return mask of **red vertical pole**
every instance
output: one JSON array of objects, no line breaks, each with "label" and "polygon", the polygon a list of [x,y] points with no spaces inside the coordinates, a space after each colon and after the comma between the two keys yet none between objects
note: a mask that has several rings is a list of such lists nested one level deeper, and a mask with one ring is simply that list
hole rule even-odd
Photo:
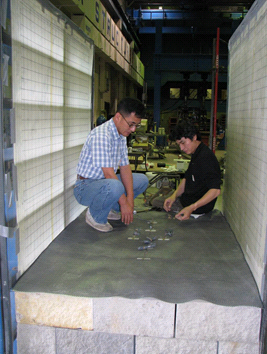
[{"label": "red vertical pole", "polygon": [[220,28],[217,28],[216,50],[215,65],[215,78],[214,97],[213,116],[213,140],[212,149],[215,154],[216,140],[216,134],[217,126],[216,128],[217,120],[217,112],[218,92],[218,86],[219,66],[219,48],[220,32]]}]

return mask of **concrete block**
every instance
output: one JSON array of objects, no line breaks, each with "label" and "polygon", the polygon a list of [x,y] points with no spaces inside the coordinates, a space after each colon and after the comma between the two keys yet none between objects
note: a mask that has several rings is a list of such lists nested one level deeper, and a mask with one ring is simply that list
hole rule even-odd
[{"label": "concrete block", "polygon": [[17,328],[17,352],[20,354],[56,354],[55,328],[42,326],[23,324],[18,323]]},{"label": "concrete block", "polygon": [[94,326],[94,330],[99,332],[114,333],[120,333],[133,335],[150,336],[169,338],[173,337],[174,331],[174,318],[175,306],[176,305],[153,299],[128,299],[117,297],[118,298],[111,297],[113,298],[93,298]]},{"label": "concrete block", "polygon": [[92,329],[93,320],[92,309],[92,300],[87,298],[53,294],[37,293],[31,293],[15,292],[16,310],[16,317],[18,323],[43,325],[47,326],[69,328],[79,328],[88,330]]},{"label": "concrete block", "polygon": [[60,329],[56,329],[57,354],[96,354],[105,353],[128,354],[134,354],[134,341],[133,336],[118,334],[113,334],[94,332],[86,331],[82,330]]},{"label": "concrete block", "polygon": [[259,354],[260,352],[259,344],[247,343],[227,342],[219,342],[218,353],[219,354]]},{"label": "concrete block", "polygon": [[176,338],[196,339],[201,340],[208,340],[251,343],[257,344],[259,340],[261,317],[261,308],[247,307],[242,306],[238,307],[232,307],[220,306],[200,301],[196,301],[188,303],[180,304],[177,305]]},{"label": "concrete block", "polygon": [[190,354],[194,353],[201,354],[217,354],[217,342],[213,341],[207,342],[209,341],[201,341],[178,339],[168,339],[145,337],[136,337],[136,354],[171,354]]}]

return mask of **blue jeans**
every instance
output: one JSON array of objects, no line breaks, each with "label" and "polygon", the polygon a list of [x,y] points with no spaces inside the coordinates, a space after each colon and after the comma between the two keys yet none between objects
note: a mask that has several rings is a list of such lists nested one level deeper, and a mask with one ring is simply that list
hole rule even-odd
[{"label": "blue jeans", "polygon": [[[98,180],[90,179],[77,179],[74,188],[74,195],[77,201],[81,204],[89,207],[90,213],[95,221],[99,223],[103,224],[107,222],[107,217],[111,209],[115,211],[119,212],[120,208],[118,201],[122,194],[126,192],[124,186],[121,181],[119,173],[117,176],[120,180],[114,179],[102,179]],[[148,179],[145,174],[139,173],[133,173],[133,186],[134,198],[145,191],[148,185]]]}]

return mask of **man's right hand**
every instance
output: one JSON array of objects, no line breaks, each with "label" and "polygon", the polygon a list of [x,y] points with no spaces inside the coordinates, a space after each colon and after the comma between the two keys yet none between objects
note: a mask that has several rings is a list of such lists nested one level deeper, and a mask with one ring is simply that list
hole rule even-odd
[{"label": "man's right hand", "polygon": [[171,209],[172,204],[174,203],[176,199],[175,196],[171,195],[173,196],[171,196],[164,201],[164,203],[163,207],[165,211],[169,212]]}]

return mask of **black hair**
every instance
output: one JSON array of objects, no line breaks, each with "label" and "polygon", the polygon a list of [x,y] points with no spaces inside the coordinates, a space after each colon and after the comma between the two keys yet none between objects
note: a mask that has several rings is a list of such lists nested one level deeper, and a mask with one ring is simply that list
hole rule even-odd
[{"label": "black hair", "polygon": [[127,115],[130,115],[131,113],[135,113],[136,117],[139,118],[143,119],[146,118],[145,115],[145,107],[141,101],[137,99],[128,97],[123,99],[119,102],[119,103],[117,107],[117,112],[119,112],[123,113]]},{"label": "black hair", "polygon": [[172,141],[180,140],[183,137],[193,140],[193,139],[195,135],[197,136],[197,140],[201,141],[201,136],[199,132],[198,126],[187,121],[183,121],[185,122],[178,123],[170,134],[169,139]]}]

